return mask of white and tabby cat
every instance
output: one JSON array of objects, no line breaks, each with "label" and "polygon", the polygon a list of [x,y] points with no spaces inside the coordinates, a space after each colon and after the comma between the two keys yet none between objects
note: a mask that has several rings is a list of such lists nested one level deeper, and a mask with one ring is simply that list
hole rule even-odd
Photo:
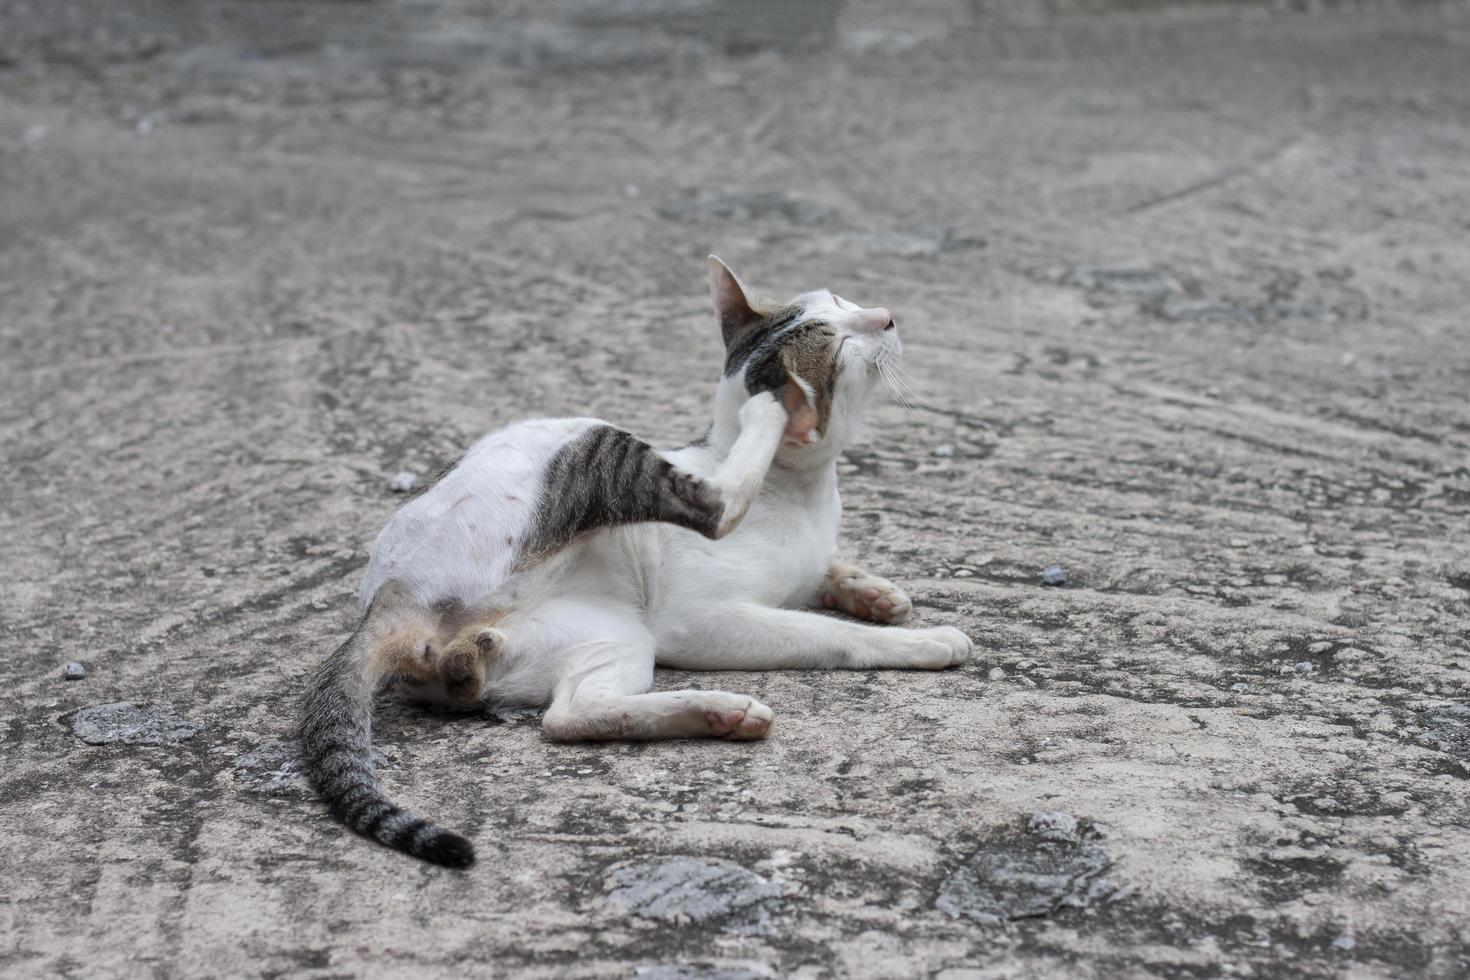
[{"label": "white and tabby cat", "polygon": [[[547,705],[543,729],[552,739],[763,738],[773,722],[771,709],[748,696],[700,689],[650,693],[655,664],[683,669],[882,668],[942,669],[969,658],[972,642],[956,628],[889,629],[909,615],[910,601],[898,586],[834,559],[840,513],[836,461],[855,434],[860,410],[874,384],[902,355],[895,325],[887,309],[858,307],[825,290],[804,293],[780,308],[756,306],[724,263],[710,257],[710,281],[726,350],[725,370],[714,395],[714,421],[704,441],[678,450],[658,451],[625,431],[596,419],[536,419],[513,424],[480,439],[431,488],[396,511],[378,537],[360,594],[367,610],[355,634],[321,667],[307,694],[301,726],[306,773],[335,814],[353,830],[428,861],[459,868],[473,863],[473,849],[466,839],[407,813],[384,798],[370,766],[371,701],[381,683],[396,678],[418,697],[466,705],[484,701]],[[812,607],[840,610],[879,626],[814,611]]]}]

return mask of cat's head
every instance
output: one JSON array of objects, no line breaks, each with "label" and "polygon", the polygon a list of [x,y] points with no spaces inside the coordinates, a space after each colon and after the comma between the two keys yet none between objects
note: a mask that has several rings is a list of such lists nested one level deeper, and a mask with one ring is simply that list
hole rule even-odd
[{"label": "cat's head", "polygon": [[784,304],[762,303],[751,297],[731,270],[718,257],[709,256],[710,287],[726,351],[724,374],[716,400],[717,426],[751,395],[769,390],[784,402],[791,419],[783,440],[781,454],[789,459],[830,455],[841,449],[856,435],[858,419],[867,395],[882,376],[895,373],[903,353],[896,324],[886,307],[863,307],[823,289],[803,293]]}]

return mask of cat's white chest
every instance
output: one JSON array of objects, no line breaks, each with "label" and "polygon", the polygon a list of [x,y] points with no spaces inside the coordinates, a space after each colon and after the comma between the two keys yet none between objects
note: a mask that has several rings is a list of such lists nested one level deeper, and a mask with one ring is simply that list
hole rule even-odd
[{"label": "cat's white chest", "polygon": [[709,543],[704,558],[708,563],[704,574],[694,573],[706,590],[720,586],[730,598],[779,607],[797,608],[807,605],[823,580],[835,551],[842,506],[834,485],[815,493],[808,488],[797,489],[767,485],[740,527],[725,540]]}]

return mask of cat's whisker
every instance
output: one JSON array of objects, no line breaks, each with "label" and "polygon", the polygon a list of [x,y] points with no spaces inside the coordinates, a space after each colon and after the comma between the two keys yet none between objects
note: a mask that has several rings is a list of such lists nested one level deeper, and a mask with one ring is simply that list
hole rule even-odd
[{"label": "cat's whisker", "polygon": [[928,401],[918,392],[910,376],[904,371],[900,365],[894,365],[896,378],[902,386],[906,394],[917,407],[924,407]]},{"label": "cat's whisker", "polygon": [[901,382],[893,375],[891,368],[880,360],[879,365],[879,377],[892,398],[899,404],[905,407],[911,407],[907,393]]},{"label": "cat's whisker", "polygon": [[880,357],[877,362],[880,379],[898,404],[908,409],[923,409],[927,403],[914,389],[913,385],[900,366],[887,357]]}]

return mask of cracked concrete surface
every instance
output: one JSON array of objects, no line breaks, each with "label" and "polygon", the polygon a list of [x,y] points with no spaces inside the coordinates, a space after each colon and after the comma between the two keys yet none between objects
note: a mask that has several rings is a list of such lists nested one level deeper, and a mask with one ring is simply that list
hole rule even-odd
[{"label": "cracked concrete surface", "polygon": [[[1470,969],[1470,328],[1470,15],[1463,4],[1358,5],[1306,15],[1241,5],[916,3],[723,6],[675,0],[539,3],[0,2],[0,516],[4,529],[0,968],[9,976],[317,976],[770,977],[1464,976]],[[367,544],[398,500],[387,483],[403,469],[426,477],[483,430],[522,414],[599,414],[669,444],[699,434],[719,360],[701,264],[712,249],[774,296],[821,284],[897,311],[924,411],[882,405],[845,463],[845,553],[907,585],[920,622],[964,627],[979,643],[975,662],[944,674],[661,674],[657,683],[745,690],[776,709],[776,734],[764,744],[549,745],[526,713],[464,718],[385,705],[376,738],[394,797],[474,838],[482,860],[469,874],[443,873],[349,836],[304,794],[286,742],[304,677],[348,631]],[[984,907],[998,854],[1025,864],[1033,813],[1074,816],[1115,892],[1002,924],[939,908],[946,881]],[[70,713],[116,702],[170,706],[198,733],[174,745],[84,744]],[[646,917],[612,895],[673,873],[678,889]]]}]

